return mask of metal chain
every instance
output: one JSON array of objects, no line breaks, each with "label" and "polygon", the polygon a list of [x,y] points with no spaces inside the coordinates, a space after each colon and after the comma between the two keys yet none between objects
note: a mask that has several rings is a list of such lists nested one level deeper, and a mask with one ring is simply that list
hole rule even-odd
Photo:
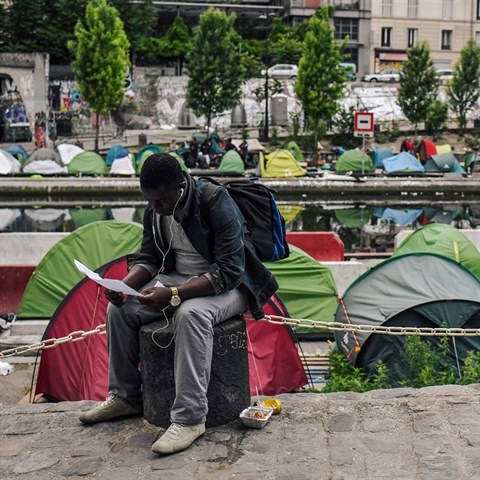
[{"label": "metal chain", "polygon": [[287,324],[293,326],[300,326],[308,328],[322,328],[328,330],[339,331],[371,333],[390,335],[408,335],[431,336],[480,336],[480,329],[448,328],[407,327],[394,326],[356,325],[337,322],[328,322],[306,319],[297,319],[271,315],[267,315],[264,320],[271,323],[278,324]]},{"label": "metal chain", "polygon": [[[454,337],[467,336],[471,337],[476,336],[480,336],[480,329],[446,328],[408,327],[393,326],[355,325],[336,322],[329,322],[306,319],[297,319],[271,315],[267,315],[261,320],[274,324],[280,324],[310,328],[321,328],[327,330],[349,332],[360,332],[365,333],[404,336],[449,336]],[[31,351],[52,348],[64,343],[81,341],[91,335],[106,333],[106,325],[103,324],[90,331],[78,330],[60,338],[53,338],[29,345],[26,345],[6,350],[0,351],[0,358],[4,358],[17,355],[21,355]]]},{"label": "metal chain", "polygon": [[17,347],[0,351],[0,358],[5,358],[18,355],[22,355],[31,351],[48,349],[55,347],[64,343],[81,341],[90,336],[96,334],[106,334],[105,324],[101,324],[94,329],[89,331],[78,330],[60,338],[53,338],[32,344]]}]

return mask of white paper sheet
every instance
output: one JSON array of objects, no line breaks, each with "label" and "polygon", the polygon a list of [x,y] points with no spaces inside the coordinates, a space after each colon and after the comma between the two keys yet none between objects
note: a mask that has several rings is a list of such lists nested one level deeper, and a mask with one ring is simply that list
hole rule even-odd
[{"label": "white paper sheet", "polygon": [[113,291],[130,295],[135,296],[141,296],[141,293],[133,289],[120,280],[116,279],[105,279],[101,277],[95,272],[92,271],[78,260],[74,259],[74,263],[79,271],[98,284],[104,286],[104,287]]}]

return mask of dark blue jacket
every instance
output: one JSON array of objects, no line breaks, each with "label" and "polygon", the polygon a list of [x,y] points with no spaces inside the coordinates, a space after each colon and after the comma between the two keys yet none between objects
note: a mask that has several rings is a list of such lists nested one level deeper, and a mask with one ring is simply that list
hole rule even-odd
[{"label": "dark blue jacket", "polygon": [[[246,237],[246,226],[242,215],[237,206],[224,188],[218,188],[203,204],[209,211],[201,211],[201,196],[206,184],[185,174],[187,180],[186,197],[182,212],[181,226],[194,247],[211,265],[209,270],[214,283],[215,292],[218,292],[239,287],[247,294],[250,311],[255,318],[261,318],[263,314],[263,304],[278,290],[278,283],[270,272],[257,257],[253,245]],[[151,208],[147,206],[143,220],[144,231],[141,249],[130,265],[149,265],[157,270],[162,266],[163,257],[157,246],[164,252],[169,250],[159,228],[159,217]],[[171,250],[165,258],[164,268],[166,273],[175,269],[174,254]]]}]

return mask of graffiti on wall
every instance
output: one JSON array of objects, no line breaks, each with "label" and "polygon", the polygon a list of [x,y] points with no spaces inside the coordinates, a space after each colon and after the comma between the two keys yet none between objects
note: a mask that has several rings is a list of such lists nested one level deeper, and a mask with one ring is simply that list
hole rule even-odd
[{"label": "graffiti on wall", "polygon": [[7,141],[31,141],[30,120],[26,110],[25,104],[21,95],[14,81],[8,76],[0,77],[0,140]]}]

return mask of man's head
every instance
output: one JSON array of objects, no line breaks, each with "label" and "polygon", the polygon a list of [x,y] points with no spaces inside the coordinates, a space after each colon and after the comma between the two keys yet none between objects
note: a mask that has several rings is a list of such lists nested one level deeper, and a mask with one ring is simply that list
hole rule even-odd
[{"label": "man's head", "polygon": [[178,161],[173,157],[165,153],[150,155],[143,165],[140,175],[140,184],[143,194],[149,203],[156,212],[161,215],[172,215],[175,208],[184,192],[186,183],[182,170]]}]

